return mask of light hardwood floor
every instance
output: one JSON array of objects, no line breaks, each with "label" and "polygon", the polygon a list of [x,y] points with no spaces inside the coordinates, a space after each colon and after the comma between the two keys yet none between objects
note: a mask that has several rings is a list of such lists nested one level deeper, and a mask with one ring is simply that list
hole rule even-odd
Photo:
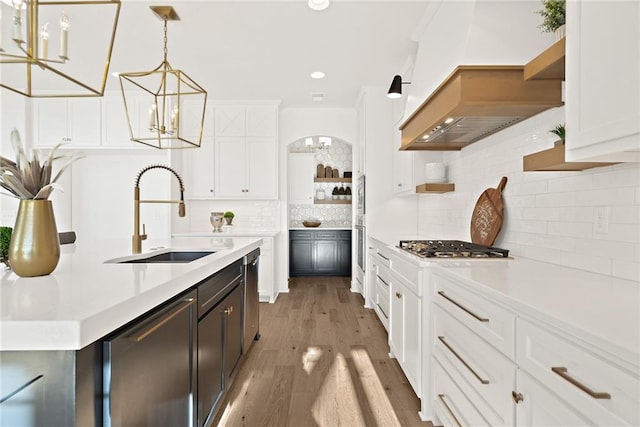
[{"label": "light hardwood floor", "polygon": [[260,303],[260,340],[255,342],[238,372],[221,410],[219,426],[275,426],[279,427],[328,426],[432,426],[418,419],[419,401],[394,358],[388,358],[387,334],[373,310],[363,308],[362,296],[350,292],[350,278],[305,278],[290,279],[290,294],[281,294],[275,304]]}]

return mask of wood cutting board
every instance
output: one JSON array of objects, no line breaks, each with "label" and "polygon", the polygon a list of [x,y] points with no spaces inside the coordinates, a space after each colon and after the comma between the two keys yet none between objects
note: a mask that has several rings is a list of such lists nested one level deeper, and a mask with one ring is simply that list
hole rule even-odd
[{"label": "wood cutting board", "polygon": [[502,178],[497,188],[488,188],[481,194],[476,203],[471,220],[471,241],[474,243],[489,246],[493,245],[501,229],[503,221],[503,211],[502,194],[507,182],[507,176]]}]

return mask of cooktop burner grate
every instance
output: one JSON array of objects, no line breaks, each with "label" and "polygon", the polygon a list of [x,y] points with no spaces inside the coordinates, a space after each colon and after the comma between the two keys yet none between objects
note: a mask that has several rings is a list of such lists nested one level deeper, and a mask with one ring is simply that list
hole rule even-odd
[{"label": "cooktop burner grate", "polygon": [[504,249],[455,240],[401,240],[398,247],[410,253],[426,258],[508,258],[509,251]]}]

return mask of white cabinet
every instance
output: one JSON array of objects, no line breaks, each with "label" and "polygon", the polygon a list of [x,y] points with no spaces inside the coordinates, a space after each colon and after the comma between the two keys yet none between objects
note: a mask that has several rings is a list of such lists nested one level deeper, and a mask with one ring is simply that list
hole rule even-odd
[{"label": "white cabinet", "polygon": [[535,379],[525,372],[519,370],[517,373],[517,392],[514,392],[513,399],[518,401],[516,424],[519,426],[558,426],[583,426],[594,425],[593,421],[589,419],[564,403],[561,398],[542,385]]},{"label": "white cabinet", "polygon": [[140,144],[136,142],[132,142],[128,123],[126,110],[123,98],[121,94],[108,94],[103,97],[102,102],[102,146],[112,148],[137,148]]},{"label": "white cabinet", "polygon": [[391,280],[391,307],[389,343],[392,352],[402,367],[417,396],[422,398],[420,383],[422,356],[422,306],[422,300],[406,286],[395,275]]},{"label": "white cabinet", "polygon": [[258,287],[260,301],[265,302],[275,302],[276,294],[274,284],[274,259],[273,255],[274,249],[274,238],[262,236],[263,244],[260,248],[259,273],[258,274],[259,278]]},{"label": "white cabinet", "polygon": [[215,197],[220,198],[277,199],[278,166],[277,157],[278,150],[277,141],[277,105],[257,106],[224,105],[215,107]]},{"label": "white cabinet", "polygon": [[[454,402],[449,401],[449,408],[453,407],[457,408],[458,417],[464,419],[476,419],[479,411],[483,420],[480,424],[491,425],[512,426],[515,422],[515,408],[510,396],[516,379],[516,365],[514,361],[514,348],[515,314],[466,288],[461,284],[435,272],[432,276],[434,290],[432,315],[434,332],[433,356],[434,360],[456,384],[461,393]],[[448,395],[447,390],[446,378],[441,375],[445,379],[445,383],[440,383],[437,376],[434,384],[435,396]],[[451,416],[445,405],[436,401],[433,406],[439,418],[444,419]],[[476,409],[464,409],[471,406]]]},{"label": "white cabinet", "polygon": [[[575,422],[597,425],[640,425],[640,384],[638,376],[621,367],[614,361],[609,360],[606,354],[598,349],[582,344],[561,330],[552,327],[546,328],[542,326],[535,319],[517,318],[516,345],[517,362],[520,369],[529,375],[519,376],[516,391],[523,395],[523,401],[518,404],[518,420],[522,420],[524,425],[537,425],[548,417],[550,422],[560,425],[576,425]],[[550,411],[543,402],[550,399],[555,393],[557,401]],[[572,419],[574,424],[564,424]]]},{"label": "white cabinet", "polygon": [[277,146],[275,138],[237,137],[216,137],[215,148],[215,197],[225,198],[277,199]]},{"label": "white cabinet", "polygon": [[567,1],[566,94],[567,160],[628,161],[640,162],[640,3],[636,1]]},{"label": "white cabinet", "polygon": [[288,159],[288,204],[313,204],[314,200],[314,188],[315,162],[313,153],[290,153]]},{"label": "white cabinet", "polygon": [[76,99],[58,98],[41,98],[32,100],[33,113],[32,122],[35,147],[52,147],[61,142],[66,143],[70,147],[99,147],[101,143],[101,100],[97,98],[80,98]]},{"label": "white cabinet", "polygon": [[[185,182],[185,197],[188,199],[210,199],[215,196],[214,189],[214,117],[215,111],[214,107],[211,103],[207,103],[205,110],[205,116],[202,140],[200,148],[180,150],[182,157],[182,169]],[[199,116],[192,114],[196,112],[196,107],[201,113],[201,104],[198,102],[185,100],[182,107],[183,113],[180,120],[189,121],[194,120]],[[194,124],[186,122],[185,129],[195,129]],[[197,135],[184,135],[188,138],[192,137],[196,139]]]},{"label": "white cabinet", "polygon": [[214,197],[214,142],[213,137],[204,135],[200,148],[181,150],[183,166],[182,169],[185,182],[185,198],[190,199],[210,199]]}]

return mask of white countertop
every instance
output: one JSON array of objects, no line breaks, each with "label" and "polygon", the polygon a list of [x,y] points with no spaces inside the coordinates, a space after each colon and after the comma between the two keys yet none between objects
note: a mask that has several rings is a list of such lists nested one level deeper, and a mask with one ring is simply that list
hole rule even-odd
[{"label": "white countertop", "polygon": [[408,253],[373,237],[377,244],[385,244],[387,250],[420,267],[442,272],[480,290],[485,294],[521,313],[548,323],[558,325],[578,338],[636,366],[640,366],[640,283],[562,266],[524,258],[476,260],[426,259]]},{"label": "white countertop", "polygon": [[213,232],[212,230],[196,231],[181,233],[176,233],[171,236],[176,237],[211,237],[215,238],[236,237],[274,237],[280,232],[273,230],[260,231],[245,229],[234,229],[233,226],[223,226],[222,232]]},{"label": "white countertop", "polygon": [[180,250],[213,250],[217,252],[189,263],[159,264],[121,264],[104,262],[119,257],[131,257],[131,242],[127,240],[76,243],[62,246],[60,262],[52,275],[31,278],[22,278],[8,270],[3,272],[0,282],[0,351],[19,350],[78,350],[115,330],[133,319],[186,290],[202,280],[262,245],[261,238],[228,237],[224,239],[178,238],[142,242],[144,254],[165,252],[167,248],[154,251],[146,249],[159,246]]}]

